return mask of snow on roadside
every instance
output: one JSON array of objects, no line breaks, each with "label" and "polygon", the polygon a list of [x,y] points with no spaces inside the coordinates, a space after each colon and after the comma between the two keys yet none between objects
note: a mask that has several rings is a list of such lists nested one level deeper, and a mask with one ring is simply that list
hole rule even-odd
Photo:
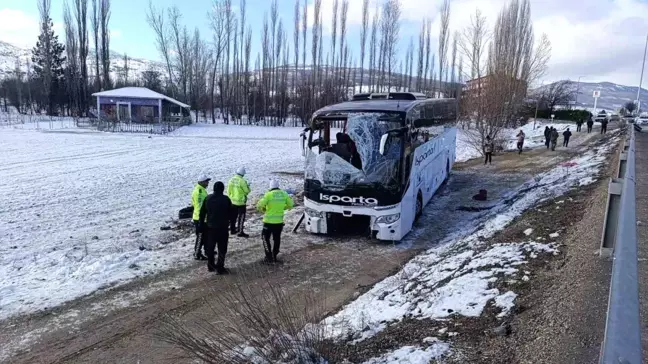
[{"label": "snow on roadside", "polygon": [[512,220],[537,203],[563,194],[573,187],[579,186],[585,176],[589,176],[593,182],[614,144],[614,140],[606,145],[593,148],[568,163],[568,171],[561,165],[535,178],[519,188],[514,197],[492,209],[486,222],[475,232],[466,231],[464,238],[430,249],[408,262],[399,273],[385,279],[337,313],[323,320],[328,338],[356,343],[372,337],[392,324],[407,318],[446,319],[453,315],[478,317],[489,302],[493,302],[500,310],[500,317],[507,315],[515,305],[516,293],[511,291],[500,292],[495,283],[503,278],[528,280],[528,273],[518,268],[541,254],[559,254],[556,245],[528,241],[519,243],[486,245],[484,241],[508,225]]},{"label": "snow on roadside", "polygon": [[362,364],[428,364],[433,360],[443,357],[449,350],[450,346],[446,343],[435,341],[432,345],[426,348],[422,348],[417,346],[405,346],[394,351],[378,357],[367,360]]},{"label": "snow on roadside", "polygon": [[[299,140],[299,135],[304,129],[300,127],[280,127],[241,125],[227,125],[222,123],[212,124],[201,124],[192,124],[178,129],[168,134],[170,136],[213,138],[230,139],[246,139],[279,140]],[[290,146],[295,149],[298,149],[297,142]]]}]

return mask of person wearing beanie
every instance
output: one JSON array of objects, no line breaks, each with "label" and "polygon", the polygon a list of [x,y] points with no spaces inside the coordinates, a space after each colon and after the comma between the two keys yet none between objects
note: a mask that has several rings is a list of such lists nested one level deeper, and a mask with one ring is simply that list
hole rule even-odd
[{"label": "person wearing beanie", "polygon": [[[219,274],[226,274],[230,272],[224,267],[225,259],[227,252],[229,235],[228,231],[231,209],[231,202],[229,198],[223,194],[224,190],[224,185],[221,181],[217,181],[214,185],[214,192],[205,199],[200,211],[200,221],[204,223],[203,232],[205,239],[205,249],[207,257],[207,267],[210,272],[216,271]],[[215,253],[216,247],[218,250],[218,258],[215,263]]]},{"label": "person wearing beanie", "polygon": [[[280,249],[281,235],[284,224],[284,211],[294,208],[294,202],[288,193],[279,188],[279,184],[277,180],[270,181],[270,188],[259,201],[257,205],[257,210],[264,214],[263,219],[263,225],[262,236],[264,244],[265,256],[265,262],[270,263],[276,263]],[[272,237],[273,243],[271,246],[270,239]]]},{"label": "person wearing beanie", "polygon": [[247,238],[250,236],[244,232],[244,224],[246,216],[246,205],[249,193],[250,193],[250,185],[244,177],[246,173],[245,167],[239,167],[237,170],[235,175],[229,180],[227,188],[227,194],[232,203],[232,209],[230,219],[230,234],[238,234],[239,237]]},{"label": "person wearing beanie", "polygon": [[199,218],[201,207],[208,194],[206,189],[208,186],[211,179],[206,176],[201,176],[198,180],[196,185],[192,193],[192,199],[193,213],[192,218],[195,229],[196,238],[194,248],[194,259],[199,260],[205,260],[206,258],[202,251],[204,246],[204,237],[201,232],[202,228],[202,224]]}]

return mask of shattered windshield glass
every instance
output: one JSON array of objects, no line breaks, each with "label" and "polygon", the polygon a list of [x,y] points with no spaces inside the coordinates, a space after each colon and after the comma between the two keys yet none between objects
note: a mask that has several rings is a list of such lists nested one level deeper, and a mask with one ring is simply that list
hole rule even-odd
[{"label": "shattered windshield glass", "polygon": [[347,118],[347,134],[339,133],[335,136],[338,142],[318,153],[312,150],[308,152],[306,163],[306,178],[317,180],[328,188],[335,187],[343,187],[350,184],[374,184],[391,185],[397,180],[400,157],[401,139],[394,135],[386,146],[385,155],[379,153],[380,142],[382,135],[391,130],[401,128],[398,114],[374,113],[348,113]]}]

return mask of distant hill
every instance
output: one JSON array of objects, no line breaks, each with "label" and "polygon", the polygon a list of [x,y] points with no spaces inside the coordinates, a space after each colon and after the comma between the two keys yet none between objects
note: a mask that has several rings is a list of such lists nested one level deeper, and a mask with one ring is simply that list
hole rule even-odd
[{"label": "distant hill", "polygon": [[[25,71],[28,63],[31,59],[31,49],[24,49],[13,45],[6,42],[0,41],[0,79],[7,75],[13,74],[16,67],[17,61],[19,61],[23,72]],[[158,71],[163,75],[165,74],[163,65],[159,62],[144,59],[132,58],[128,56],[129,74],[129,78],[139,78],[142,72],[151,69]],[[123,69],[124,65],[124,55],[116,52],[111,52],[111,77],[115,80]],[[88,72],[90,78],[94,77],[95,61],[94,49],[90,49],[90,53],[88,57]]]},{"label": "distant hill", "polygon": [[[601,82],[595,83],[582,82],[578,85],[579,93],[576,107],[581,108],[593,109],[594,103],[593,92],[597,90],[601,92],[596,106],[598,110],[604,109],[611,111],[615,111],[623,107],[627,102],[636,100],[638,87],[621,85],[609,82]],[[648,107],[648,90],[642,88],[640,98],[643,110]],[[550,86],[552,84],[543,86],[539,89]],[[576,81],[573,87],[577,87]]]}]

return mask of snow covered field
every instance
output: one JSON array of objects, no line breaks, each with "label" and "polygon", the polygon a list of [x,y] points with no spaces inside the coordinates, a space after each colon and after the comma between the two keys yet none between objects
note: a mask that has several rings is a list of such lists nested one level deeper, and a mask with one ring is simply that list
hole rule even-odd
[{"label": "snow covered field", "polygon": [[51,133],[6,129],[0,130],[0,150],[3,157],[0,161],[0,319],[14,315],[54,306],[104,287],[131,279],[146,272],[151,273],[190,263],[190,247],[183,247],[179,244],[164,244],[170,233],[159,229],[165,221],[177,215],[178,209],[188,205],[195,180],[204,172],[216,180],[226,181],[240,165],[246,165],[254,196],[264,192],[271,177],[278,178],[284,187],[295,189],[301,185],[300,178],[273,174],[272,172],[301,172],[303,162],[297,142],[287,142],[293,130],[283,130],[284,138],[260,127],[255,128],[256,137],[246,128],[231,127],[216,137],[209,138],[181,137],[153,137],[99,133]]}]

